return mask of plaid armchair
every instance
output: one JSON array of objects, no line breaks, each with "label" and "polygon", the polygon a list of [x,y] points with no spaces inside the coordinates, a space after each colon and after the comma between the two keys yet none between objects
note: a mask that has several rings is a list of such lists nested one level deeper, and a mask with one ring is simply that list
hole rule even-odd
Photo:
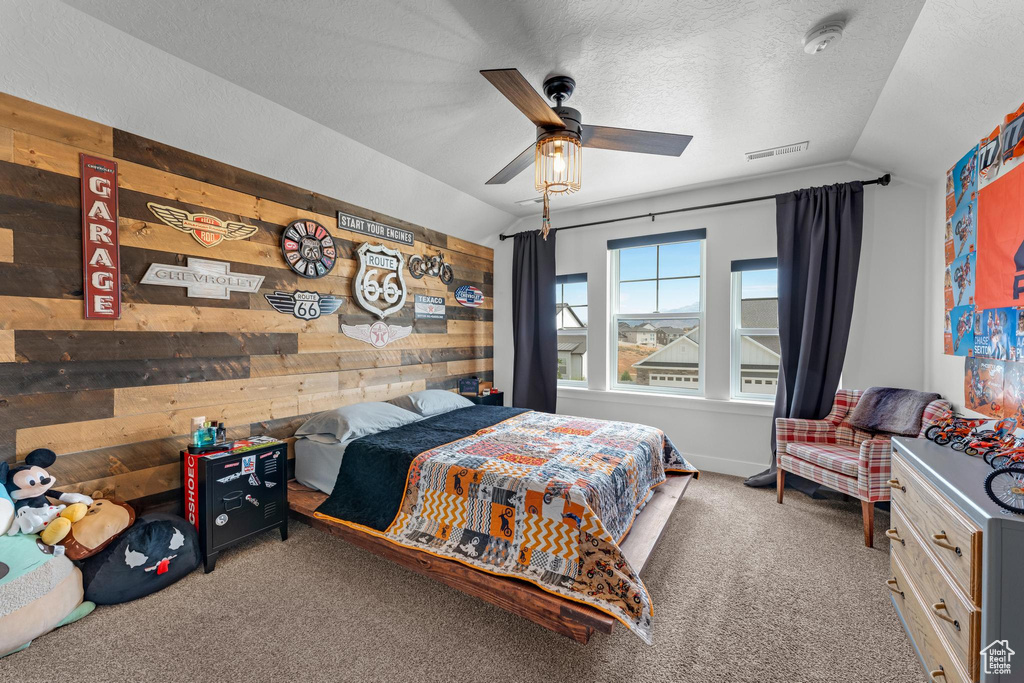
[{"label": "plaid armchair", "polygon": [[[852,427],[848,421],[863,392],[856,390],[839,390],[830,413],[822,420],[776,418],[777,490],[778,503],[782,503],[786,471],[791,472],[861,500],[864,529],[864,539],[866,547],[873,547],[873,523],[874,501],[890,500],[890,434],[866,432]],[[923,414],[919,437],[923,437],[927,427],[943,418],[951,411],[950,403],[941,399],[929,403]]]}]

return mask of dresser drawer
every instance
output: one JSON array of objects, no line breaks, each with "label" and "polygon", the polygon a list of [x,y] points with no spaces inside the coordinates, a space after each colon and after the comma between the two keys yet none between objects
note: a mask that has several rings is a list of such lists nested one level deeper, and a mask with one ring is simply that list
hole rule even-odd
[{"label": "dresser drawer", "polygon": [[937,683],[969,683],[969,678],[955,657],[948,652],[930,620],[909,576],[897,555],[893,552],[890,557],[892,576],[887,582],[887,588],[893,593],[893,597],[906,624],[907,629],[923,660],[930,681]]},{"label": "dresser drawer", "polygon": [[913,583],[924,610],[929,614],[934,628],[943,638],[949,652],[959,660],[960,666],[967,671],[971,680],[977,680],[980,655],[980,611],[945,572],[940,567],[932,551],[904,517],[901,508],[893,505],[891,517],[891,529],[886,533],[891,542],[891,552],[897,558]]},{"label": "dresser drawer", "polygon": [[975,604],[981,605],[981,566],[982,532],[975,524],[950,505],[934,487],[913,472],[895,451],[892,460],[892,477],[890,481],[892,506],[899,509],[905,520],[909,522],[929,546],[938,560]]}]

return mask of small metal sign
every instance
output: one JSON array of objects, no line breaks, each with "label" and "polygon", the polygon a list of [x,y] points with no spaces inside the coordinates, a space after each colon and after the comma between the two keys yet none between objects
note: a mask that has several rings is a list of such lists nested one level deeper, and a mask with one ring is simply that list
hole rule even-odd
[{"label": "small metal sign", "polygon": [[[407,294],[404,273],[404,255],[397,250],[381,245],[363,243],[357,250],[356,254],[359,262],[359,267],[353,282],[354,293],[360,306],[382,319],[400,310],[405,305]],[[381,306],[378,301],[386,305]]]},{"label": "small metal sign", "polygon": [[299,290],[292,293],[279,291],[263,295],[274,309],[281,313],[290,314],[297,318],[304,320],[311,320],[316,319],[323,315],[329,315],[335,313],[345,300],[341,297],[330,295],[322,295],[317,292]]},{"label": "small metal sign", "polygon": [[410,246],[414,245],[414,233],[410,231],[338,211],[338,228],[363,234],[372,237],[401,243]]},{"label": "small metal sign", "polygon": [[462,305],[468,307],[479,307],[483,302],[484,296],[481,290],[471,285],[462,285],[456,289],[455,296],[457,301]]},{"label": "small metal sign", "polygon": [[215,246],[224,240],[241,240],[249,238],[258,231],[258,227],[234,221],[224,220],[208,214],[195,214],[178,208],[161,205],[151,202],[146,205],[156,217],[166,224],[180,231],[191,234],[202,246],[209,248]]},{"label": "small metal sign", "polygon": [[195,258],[188,258],[186,267],[153,263],[139,283],[146,284],[186,288],[188,297],[219,299],[230,299],[230,293],[235,291],[253,293],[258,291],[265,276],[240,273],[231,273],[231,263]]},{"label": "small metal sign", "polygon": [[281,245],[284,258],[294,272],[305,278],[319,278],[330,272],[336,263],[337,255],[335,243],[326,229],[316,221],[301,219],[290,223],[282,234]]},{"label": "small metal sign", "polygon": [[82,153],[80,157],[82,213],[82,229],[85,319],[119,319],[121,298],[118,225],[117,165],[113,162]]},{"label": "small metal sign", "polygon": [[445,298],[438,296],[432,296],[416,294],[414,298],[415,319],[446,320]]},{"label": "small metal sign", "polygon": [[352,326],[341,324],[342,333],[351,338],[369,343],[376,348],[382,348],[392,341],[411,335],[412,327],[391,325],[379,321],[372,324],[365,324]]}]

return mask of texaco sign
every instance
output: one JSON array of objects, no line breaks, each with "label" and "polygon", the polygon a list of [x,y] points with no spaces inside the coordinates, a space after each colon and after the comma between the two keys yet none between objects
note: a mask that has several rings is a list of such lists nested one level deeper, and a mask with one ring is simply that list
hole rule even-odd
[{"label": "texaco sign", "polygon": [[353,282],[354,293],[357,301],[361,307],[382,319],[402,309],[406,301],[407,293],[403,272],[405,261],[403,254],[397,250],[378,244],[363,243],[356,252],[359,262],[359,267]]}]

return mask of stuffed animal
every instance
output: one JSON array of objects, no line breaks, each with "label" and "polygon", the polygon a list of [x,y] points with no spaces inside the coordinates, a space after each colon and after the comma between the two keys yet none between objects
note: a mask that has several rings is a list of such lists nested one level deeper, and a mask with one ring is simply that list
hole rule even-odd
[{"label": "stuffed animal", "polygon": [[81,571],[66,557],[56,555],[51,547],[41,543],[38,536],[21,534],[13,536],[0,536],[0,657],[27,647],[33,639],[57,627],[77,620],[90,613],[95,607],[94,603],[83,601],[83,585]]},{"label": "stuffed animal", "polygon": [[[92,498],[83,494],[71,493],[47,494],[57,481],[44,469],[56,462],[56,454],[50,449],[36,449],[27,455],[24,465],[9,469],[5,478],[5,488],[14,502],[15,520],[6,534],[13,535],[19,532],[26,534],[39,533],[42,541],[51,546],[60,542],[70,532],[72,523],[81,519],[93,502]],[[49,501],[52,496],[67,505],[54,505]]]},{"label": "stuffed animal", "polygon": [[[5,485],[0,488],[0,536],[5,535],[13,523],[14,517],[14,504],[7,491]],[[6,482],[9,467],[6,462],[0,462],[0,482]]]}]

